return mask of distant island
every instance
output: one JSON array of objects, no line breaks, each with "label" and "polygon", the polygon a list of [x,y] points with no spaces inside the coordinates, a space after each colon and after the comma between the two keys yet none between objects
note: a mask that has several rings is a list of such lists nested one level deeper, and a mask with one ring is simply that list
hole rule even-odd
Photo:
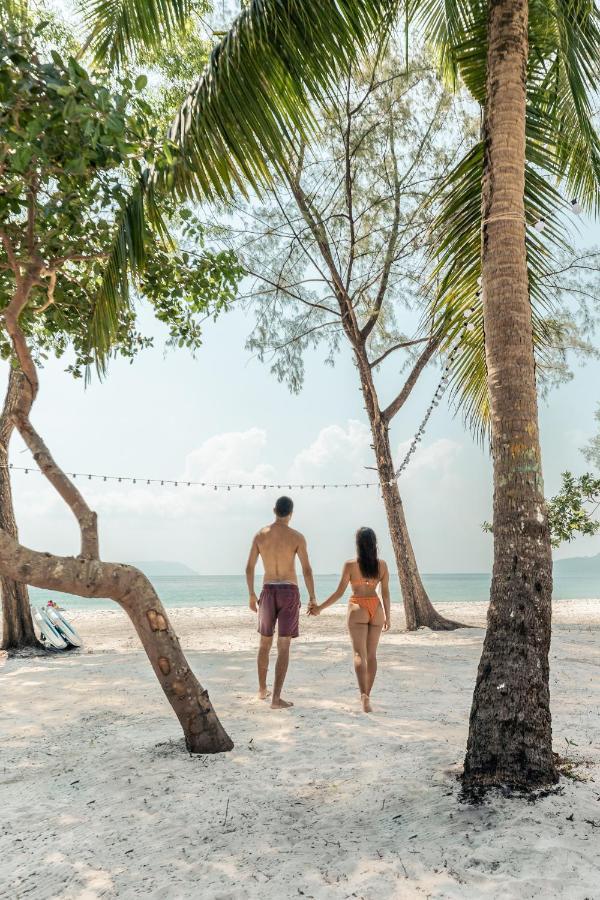
[{"label": "distant island", "polygon": [[596,575],[600,576],[600,553],[591,556],[573,557],[554,561],[554,573],[560,575],[568,575],[591,576]]},{"label": "distant island", "polygon": [[175,561],[136,561],[129,564],[139,569],[148,577],[159,576],[198,576],[199,573],[183,563]]}]

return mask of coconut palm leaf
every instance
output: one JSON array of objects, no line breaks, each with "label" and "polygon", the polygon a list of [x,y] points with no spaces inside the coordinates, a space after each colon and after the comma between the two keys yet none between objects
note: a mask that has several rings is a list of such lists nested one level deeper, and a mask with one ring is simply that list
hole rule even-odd
[{"label": "coconut palm leaf", "polygon": [[[526,130],[525,212],[527,221],[526,238],[537,364],[544,366],[552,349],[563,338],[550,300],[542,285],[556,255],[568,245],[568,205],[561,192],[566,190],[589,210],[597,212],[600,202],[600,143],[592,122],[591,103],[598,75],[599,19],[593,3],[586,0],[530,0],[529,57]],[[444,329],[447,347],[461,337],[462,350],[453,365],[451,377],[452,397],[473,430],[482,437],[489,421],[483,334],[483,317],[477,281],[480,274],[481,182],[483,171],[483,146],[480,142],[470,149],[447,179],[432,203],[439,203],[436,225],[441,237],[437,247],[435,274],[440,289],[430,311],[436,325]],[[467,0],[454,5],[447,0],[415,0],[414,16],[439,45],[447,73],[461,80],[480,104],[485,104],[487,2]],[[463,334],[464,313],[470,309],[475,330]],[[546,224],[542,234],[533,227],[542,219]],[[459,5],[460,15],[447,9]]]},{"label": "coconut palm leaf", "polygon": [[[359,52],[366,50],[374,33],[382,31],[393,19],[395,4],[385,0],[251,0],[238,17],[229,32],[214,49],[206,67],[186,99],[174,123],[161,160],[157,160],[149,178],[139,188],[149,201],[164,192],[199,201],[229,196],[234,190],[262,189],[269,183],[272,171],[282,168],[291,150],[291,133],[309,135],[315,125],[310,101],[321,99]],[[143,262],[143,212],[140,192],[135,192],[130,209],[124,210],[116,230],[116,236],[106,280],[97,299],[94,332],[100,366],[114,335],[116,302],[127,302],[125,282]],[[133,224],[140,228],[141,242],[135,246]],[[137,34],[133,26],[128,33],[133,41]],[[142,0],[132,0],[133,7]]]},{"label": "coconut palm leaf", "polygon": [[87,37],[86,45],[91,51],[96,62],[114,67],[136,58],[143,49],[154,49],[184,29],[194,6],[193,0],[80,0],[85,22],[92,26]]}]

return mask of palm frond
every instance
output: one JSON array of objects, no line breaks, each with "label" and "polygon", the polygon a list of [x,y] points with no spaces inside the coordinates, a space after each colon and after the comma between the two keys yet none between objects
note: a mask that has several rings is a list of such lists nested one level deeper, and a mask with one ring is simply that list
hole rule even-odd
[{"label": "palm frond", "polygon": [[[366,49],[372,36],[392,22],[396,4],[385,0],[253,0],[244,9],[230,31],[214,49],[207,66],[184,103],[171,130],[163,159],[157,162],[150,176],[139,183],[128,207],[121,213],[105,279],[96,302],[90,338],[99,366],[103,365],[116,331],[118,304],[129,303],[128,281],[144,263],[145,216],[150,216],[157,231],[162,229],[159,212],[161,194],[175,194],[181,199],[202,200],[229,196],[234,189],[260,188],[268,185],[272,169],[282,168],[289,153],[292,132],[308,134],[314,126],[310,105],[312,98],[320,99],[359,52]],[[136,32],[132,27],[128,33],[133,41]]]},{"label": "palm frond", "polygon": [[[436,248],[436,265],[433,278],[437,281],[436,298],[430,312],[436,331],[441,330],[444,335],[443,347],[450,348],[460,339],[461,348],[452,368],[450,385],[452,400],[461,411],[469,427],[482,439],[490,422],[487,392],[482,301],[479,287],[481,243],[481,189],[483,166],[483,144],[479,141],[464,157],[440,187],[441,206],[434,227],[442,236]],[[556,344],[557,331],[548,324],[554,321],[554,310],[551,299],[544,288],[544,279],[556,254],[566,249],[566,204],[558,191],[541,176],[535,166],[527,163],[525,180],[526,240],[536,356],[542,363]],[[541,218],[548,222],[542,235],[532,227]],[[475,329],[466,333],[462,331],[466,316]]]},{"label": "palm frond", "polygon": [[81,0],[81,7],[89,30],[86,42],[92,53],[96,63],[117,67],[139,56],[140,51],[157,48],[167,39],[171,38],[184,28],[194,6],[193,0]]},{"label": "palm frond", "polygon": [[[529,57],[526,130],[525,212],[527,221],[526,238],[536,357],[542,366],[561,337],[551,302],[542,284],[555,256],[568,246],[568,205],[560,192],[566,190],[584,206],[596,212],[600,207],[600,143],[592,122],[591,98],[595,96],[600,42],[597,11],[592,0],[530,0]],[[441,203],[435,226],[442,237],[437,246],[435,274],[439,291],[430,312],[437,327],[443,330],[446,346],[452,345],[461,335],[465,312],[471,310],[470,319],[476,329],[463,335],[461,352],[453,366],[451,386],[453,400],[462,410],[469,426],[482,438],[488,428],[489,412],[486,382],[482,305],[476,281],[480,274],[481,182],[483,171],[483,144],[474,145],[451,173],[432,202]],[[428,15],[419,21],[433,41],[441,41],[441,53],[478,102],[485,106],[486,74],[486,29],[487,3],[476,0],[425,0],[422,8]],[[542,234],[531,227],[542,218],[546,224]]]},{"label": "palm frond", "polygon": [[392,22],[398,3],[381,0],[250,0],[226,36],[213,50],[208,64],[183,104],[169,135],[178,158],[157,175],[158,181],[175,190],[179,196],[197,199],[228,196],[235,187],[243,191],[264,187],[269,182],[269,166],[281,171],[291,149],[291,135],[298,132],[306,137],[315,127],[309,101],[324,100],[327,89],[332,86],[360,52],[366,49],[372,37]]},{"label": "palm frond", "polygon": [[2,0],[0,7],[0,25],[7,28],[21,29],[30,20],[30,10],[28,0]]},{"label": "palm frond", "polygon": [[88,334],[88,348],[94,356],[99,373],[103,375],[109,354],[117,335],[121,310],[130,305],[130,281],[142,270],[145,260],[145,248],[147,228],[146,219],[146,209],[149,204],[146,184],[141,179],[134,188],[128,203],[123,207],[115,225],[115,235],[109,256],[106,262],[102,283],[95,298]]}]

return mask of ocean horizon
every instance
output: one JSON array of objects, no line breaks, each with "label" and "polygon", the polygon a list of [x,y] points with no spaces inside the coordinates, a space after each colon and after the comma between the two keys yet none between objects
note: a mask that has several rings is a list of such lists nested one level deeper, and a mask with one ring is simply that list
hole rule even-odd
[{"label": "ocean horizon", "polygon": [[[246,606],[248,599],[244,575],[148,575],[153,585],[166,608]],[[489,598],[491,575],[484,573],[438,573],[422,575],[424,584],[433,603],[448,602],[486,602]],[[553,597],[555,601],[571,599],[592,599],[600,597],[600,580],[597,575],[555,575]],[[97,598],[84,598],[37,588],[29,588],[32,605],[41,605],[52,599],[62,606],[75,610],[90,609],[110,609],[116,607],[113,600]],[[315,584],[318,598],[321,602],[334,591],[338,584],[339,574],[315,574]],[[391,602],[401,602],[401,594],[397,574],[390,577]],[[300,579],[300,587],[303,604],[307,598],[307,591]],[[261,577],[257,575],[256,582],[257,594],[261,584]]]}]

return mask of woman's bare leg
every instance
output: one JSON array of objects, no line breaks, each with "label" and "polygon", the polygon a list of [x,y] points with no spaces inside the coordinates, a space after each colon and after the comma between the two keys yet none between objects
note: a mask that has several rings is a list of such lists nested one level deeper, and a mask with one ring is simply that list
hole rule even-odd
[{"label": "woman's bare leg", "polygon": [[364,712],[370,712],[370,707],[368,695],[367,670],[367,649],[368,613],[360,607],[353,608],[351,603],[348,615],[348,628],[353,648],[354,658],[354,667]]},{"label": "woman's bare leg", "polygon": [[368,625],[367,642],[367,694],[370,696],[373,685],[377,672],[377,649],[382,630],[383,625],[373,624]]}]

